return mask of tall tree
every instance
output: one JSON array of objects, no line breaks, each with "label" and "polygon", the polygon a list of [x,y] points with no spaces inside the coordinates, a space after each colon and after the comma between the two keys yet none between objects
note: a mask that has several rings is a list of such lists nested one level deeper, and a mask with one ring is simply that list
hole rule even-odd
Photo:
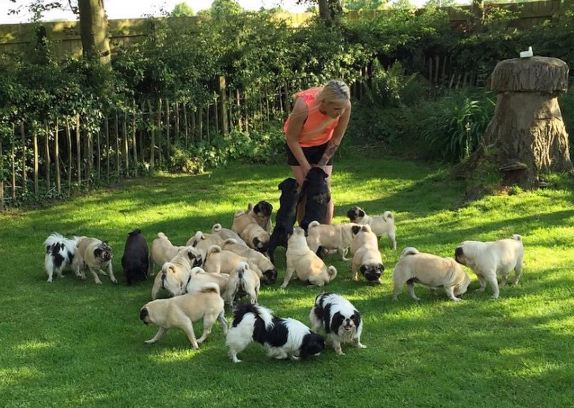
[{"label": "tall tree", "polygon": [[195,15],[193,9],[185,2],[180,3],[176,4],[174,8],[170,14],[170,16],[175,17],[191,16]]},{"label": "tall tree", "polygon": [[108,22],[105,13],[103,0],[78,0],[78,6],[80,18],[80,30],[84,57],[97,60],[103,64],[109,64],[111,61],[111,54],[108,35]]},{"label": "tall tree", "polygon": [[210,11],[211,16],[215,19],[221,20],[230,15],[235,15],[241,13],[243,10],[239,3],[235,0],[214,0],[211,6]]},{"label": "tall tree", "polygon": [[297,0],[297,4],[317,4],[319,9],[319,16],[327,25],[331,25],[337,22],[343,11],[341,0]]}]

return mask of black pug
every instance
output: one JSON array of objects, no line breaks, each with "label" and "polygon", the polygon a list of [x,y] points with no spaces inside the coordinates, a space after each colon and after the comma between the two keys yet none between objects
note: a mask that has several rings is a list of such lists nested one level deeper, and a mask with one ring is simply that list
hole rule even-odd
[{"label": "black pug", "polygon": [[[280,203],[280,207],[276,214],[275,225],[268,244],[267,252],[272,264],[275,264],[274,259],[274,252],[277,246],[287,247],[288,236],[293,232],[293,228],[296,220],[297,208],[299,197],[298,184],[294,178],[287,178],[278,185],[278,189],[281,190]],[[275,274],[275,278],[272,283],[277,279]]]},{"label": "black pug", "polygon": [[303,218],[300,223],[300,226],[307,232],[308,225],[313,221],[317,221],[322,224],[325,223],[327,214],[328,207],[331,197],[329,187],[327,180],[328,176],[324,171],[324,170],[318,167],[314,167],[308,172],[301,191],[301,198],[305,197],[305,210]]},{"label": "black pug", "polygon": [[121,262],[128,286],[135,282],[147,280],[147,275],[149,263],[148,246],[146,241],[140,229],[136,229],[129,233],[125,244],[124,251]]},{"label": "black pug", "polygon": [[262,200],[255,205],[252,210],[256,218],[259,225],[266,231],[270,232],[271,228],[271,218],[273,207],[269,202]]}]

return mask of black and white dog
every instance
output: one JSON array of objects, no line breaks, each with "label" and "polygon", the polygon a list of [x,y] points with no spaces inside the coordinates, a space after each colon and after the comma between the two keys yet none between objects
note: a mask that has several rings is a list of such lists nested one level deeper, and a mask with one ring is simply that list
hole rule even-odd
[{"label": "black and white dog", "polygon": [[307,232],[308,225],[313,221],[317,221],[322,224],[325,223],[327,214],[328,206],[331,199],[329,185],[327,180],[328,176],[326,172],[319,167],[313,167],[308,172],[302,188],[301,195],[305,197],[305,212],[303,218],[300,223],[300,226]]},{"label": "black and white dog", "polygon": [[288,318],[284,319],[274,316],[271,310],[257,305],[247,304],[241,304],[235,311],[232,326],[228,331],[225,344],[229,347],[229,354],[233,362],[237,363],[241,361],[237,358],[237,354],[241,352],[253,341],[260,343],[266,348],[269,357],[279,359],[289,358],[296,360],[317,355],[324,350],[324,341],[323,337],[315,333],[302,323],[294,319]]},{"label": "black and white dog", "polygon": [[299,198],[298,184],[294,178],[287,178],[278,185],[278,189],[281,190],[280,203],[280,207],[276,214],[275,225],[268,244],[267,253],[272,263],[274,264],[274,251],[279,246],[287,248],[288,237],[293,231],[293,227],[296,221],[297,209]]},{"label": "black and white dog", "polygon": [[146,280],[149,263],[149,252],[147,243],[140,229],[136,229],[129,233],[125,244],[124,251],[121,261],[125,277],[128,285],[138,281],[142,281]]},{"label": "black and white dog", "polygon": [[58,233],[53,233],[44,241],[45,253],[45,268],[48,275],[48,282],[52,282],[54,271],[59,277],[63,277],[62,271],[67,268],[71,268],[72,262],[76,253],[76,247],[79,237],[74,237],[74,239],[68,239]]},{"label": "black and white dog", "polygon": [[313,330],[318,331],[321,329],[326,333],[327,339],[331,341],[335,352],[339,355],[344,355],[341,347],[341,343],[352,343],[359,348],[367,348],[360,341],[363,327],[361,315],[351,303],[343,297],[339,295],[331,293],[323,293],[316,297],[314,306],[311,310],[310,315],[311,326]]}]

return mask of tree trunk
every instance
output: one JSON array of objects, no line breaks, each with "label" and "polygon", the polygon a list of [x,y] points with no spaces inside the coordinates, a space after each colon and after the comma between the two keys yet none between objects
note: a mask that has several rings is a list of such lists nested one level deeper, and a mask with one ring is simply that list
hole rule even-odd
[{"label": "tree trunk", "polygon": [[81,185],[81,148],[80,127],[80,116],[76,114],[76,136],[77,158],[77,174],[78,186],[80,189]]},{"label": "tree trunk", "polygon": [[133,104],[132,125],[132,139],[133,149],[134,171],[134,176],[137,177],[138,175],[138,160],[137,149],[138,145],[137,142],[136,121],[136,109],[135,100]]},{"label": "tree trunk", "polygon": [[38,152],[38,148],[37,131],[34,127],[33,132],[33,142],[34,164],[34,193],[37,198],[39,191],[38,177],[39,167]]},{"label": "tree trunk", "polygon": [[102,64],[109,64],[111,60],[111,55],[108,34],[108,24],[104,7],[103,0],[78,0],[78,5],[80,17],[80,31],[84,57],[90,59],[96,59]]},{"label": "tree trunk", "polygon": [[[16,165],[15,142],[15,129],[13,124],[12,127],[12,131],[11,150],[11,154],[12,176],[12,202],[15,202],[17,193],[16,190]],[[2,156],[1,153],[0,156]]]},{"label": "tree trunk", "polygon": [[66,126],[65,131],[66,129],[67,148],[68,154],[67,153],[68,169],[67,179],[68,181],[68,193],[71,194],[72,182],[72,165],[73,161],[72,152],[72,143],[70,126],[68,121],[66,121]]},{"label": "tree trunk", "polygon": [[3,150],[2,139],[0,139],[0,211],[3,211],[5,207],[4,188],[4,157]]},{"label": "tree trunk", "polygon": [[59,135],[58,122],[56,119],[55,130],[55,141],[54,156],[55,160],[56,178],[56,185],[57,191],[60,196],[61,192],[61,175],[60,171],[59,154]]},{"label": "tree trunk", "polygon": [[45,144],[45,174],[47,187],[47,191],[49,191],[51,187],[51,177],[50,170],[51,160],[50,156],[49,139],[49,128],[47,124],[45,124],[44,128],[45,132],[45,136],[44,140]]},{"label": "tree trunk", "polygon": [[228,128],[227,109],[226,105],[227,101],[226,92],[226,80],[224,76],[219,76],[219,105],[217,108],[220,112],[221,121],[223,134],[226,135],[228,132]]},{"label": "tree trunk", "polygon": [[25,195],[28,191],[27,178],[27,169],[26,162],[27,150],[26,146],[25,129],[24,124],[22,121],[20,124],[20,133],[22,145],[22,176],[23,192]]}]

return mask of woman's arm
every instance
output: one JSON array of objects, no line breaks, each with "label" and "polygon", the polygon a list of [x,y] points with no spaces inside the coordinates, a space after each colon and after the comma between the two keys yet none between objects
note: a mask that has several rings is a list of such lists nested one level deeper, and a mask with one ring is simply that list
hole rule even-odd
[{"label": "woman's arm", "polygon": [[308,115],[308,109],[306,103],[302,98],[298,98],[295,102],[293,109],[289,117],[288,128],[286,134],[286,140],[289,148],[300,165],[306,174],[311,167],[308,162],[299,143],[299,136],[301,132]]},{"label": "woman's arm", "polygon": [[351,104],[349,101],[348,107],[340,117],[339,122],[334,130],[333,135],[327,146],[323,155],[321,159],[317,164],[319,166],[325,166],[334,155],[341,142],[347,128],[349,122],[351,111]]}]

